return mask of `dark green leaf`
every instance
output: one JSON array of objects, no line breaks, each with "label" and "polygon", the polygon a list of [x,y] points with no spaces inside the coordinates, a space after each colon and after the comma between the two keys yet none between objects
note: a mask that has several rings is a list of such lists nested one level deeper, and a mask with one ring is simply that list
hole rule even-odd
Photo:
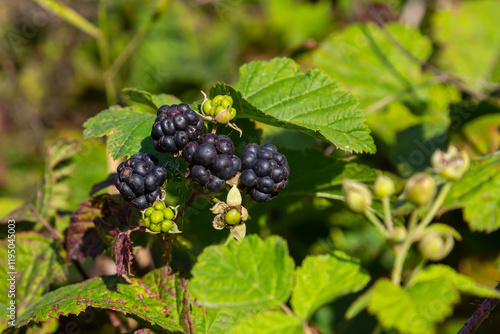
[{"label": "dark green leaf", "polygon": [[339,251],[332,255],[326,255],[310,256],[306,257],[301,266],[296,270],[295,287],[292,294],[291,304],[295,313],[304,320],[308,320],[313,314],[318,309],[325,304],[333,301],[347,294],[356,292],[362,289],[369,281],[369,276],[361,270],[359,262],[343,253]]},{"label": "dark green leaf", "polygon": [[230,333],[235,334],[243,333],[250,334],[303,334],[304,330],[300,318],[293,316],[286,315],[280,311],[275,312],[271,312],[263,312],[239,322],[235,327],[233,327]]},{"label": "dark green leaf", "polygon": [[373,141],[369,134],[370,130],[364,123],[364,116],[357,108],[358,103],[357,99],[347,93],[338,89],[337,85],[330,77],[318,70],[311,70],[304,74],[293,60],[285,58],[275,58],[268,62],[258,61],[240,67],[240,76],[234,87],[220,83],[211,88],[210,97],[221,94],[231,95],[239,117],[249,118],[264,123],[284,128],[303,131],[312,136],[332,143],[343,150],[359,152],[375,152]]},{"label": "dark green leaf", "polygon": [[445,209],[464,208],[464,217],[472,231],[479,231],[492,232],[500,229],[500,153],[492,154],[472,162],[469,171],[458,181],[452,187],[444,203]]},{"label": "dark green leaf", "polygon": [[[15,261],[11,268],[6,259],[0,263],[0,269],[5,274],[0,283],[0,291],[4,297],[1,299],[0,306],[5,310],[10,299],[7,299],[8,279],[12,276],[8,272],[17,272],[15,288],[15,296],[17,311],[17,316],[21,317],[29,312],[29,308],[39,299],[41,295],[47,292],[51,283],[57,280],[61,280],[65,278],[65,269],[55,249],[53,248],[49,239],[33,232],[22,233],[18,232],[15,239]],[[9,239],[3,239],[0,245],[1,251],[7,258]],[[4,330],[9,319],[5,316],[0,321],[0,331]],[[17,325],[17,318],[15,322]]]},{"label": "dark green leaf", "polygon": [[123,278],[116,276],[107,276],[90,279],[84,282],[63,287],[49,293],[31,304],[23,314],[18,318],[17,327],[21,327],[31,321],[37,322],[44,321],[50,317],[58,318],[72,313],[77,314],[84,311],[88,306],[113,310],[124,313],[133,315],[148,322],[152,325],[158,325],[169,331],[185,332],[179,323],[179,316],[177,305],[176,285],[182,284],[166,268],[155,270],[144,277],[143,280],[132,278],[128,284]]},{"label": "dark green leaf", "polygon": [[108,136],[108,148],[113,159],[117,159],[126,156],[130,156],[140,151],[142,141],[150,136],[152,126],[157,115],[144,111],[143,107],[137,106],[124,108],[116,106],[113,106],[106,110],[87,120],[84,125],[84,138],[95,137]]},{"label": "dark green leaf", "polygon": [[163,94],[155,95],[150,93],[146,91],[140,90],[133,88],[126,88],[121,91],[132,101],[137,102],[148,106],[152,108],[156,111],[158,109],[163,105],[168,105],[177,104],[181,103],[179,99],[172,95]]},{"label": "dark green leaf", "polygon": [[449,267],[442,265],[432,265],[423,270],[415,279],[407,290],[395,285],[387,279],[379,279],[371,289],[359,298],[350,308],[346,314],[349,319],[354,316],[362,309],[367,307],[369,312],[376,315],[383,328],[388,329],[392,328],[404,333],[415,334],[435,334],[435,324],[442,321],[453,312],[453,305],[459,301],[459,291],[482,297],[500,297],[500,292],[492,288],[485,287],[477,284],[469,277],[459,274]]},{"label": "dark green leaf", "polygon": [[277,307],[288,299],[292,283],[294,264],[293,260],[288,254],[288,248],[286,242],[279,237],[272,236],[264,241],[255,235],[251,235],[239,242],[233,241],[226,246],[211,246],[204,249],[192,271],[193,278],[190,284],[191,289],[198,302],[202,305],[210,308],[227,307],[241,309],[247,309],[267,307]]}]

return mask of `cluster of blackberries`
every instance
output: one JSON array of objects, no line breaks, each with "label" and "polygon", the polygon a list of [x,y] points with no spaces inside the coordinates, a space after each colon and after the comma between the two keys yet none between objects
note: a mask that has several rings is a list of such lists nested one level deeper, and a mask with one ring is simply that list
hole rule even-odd
[{"label": "cluster of blackberries", "polygon": [[249,144],[243,149],[241,161],[241,169],[240,182],[245,186],[245,190],[256,202],[265,202],[277,196],[279,191],[286,187],[290,171],[286,157],[279,153],[275,145],[269,144],[265,144],[260,147],[256,144]]},{"label": "cluster of blackberries", "polygon": [[196,142],[190,142],[183,150],[182,155],[189,164],[188,171],[188,176],[193,180],[210,191],[215,192],[219,191],[225,186],[225,181],[231,178],[240,171],[241,164],[240,160],[235,154],[235,149],[232,141],[227,135],[203,134]]},{"label": "cluster of blackberries", "polygon": [[159,108],[157,112],[157,117],[152,128],[151,136],[153,140],[154,149],[160,152],[165,152],[176,153],[184,149],[189,142],[196,141],[204,128],[204,119],[193,110],[184,102],[178,105],[174,104],[170,106],[166,105]]},{"label": "cluster of blackberries", "polygon": [[159,165],[156,157],[152,154],[140,152],[134,155],[129,159],[121,163],[117,169],[118,174],[115,179],[115,185],[124,199],[132,202],[134,206],[141,210],[145,209],[157,199],[161,194],[161,187],[167,178],[167,172],[165,168]]},{"label": "cluster of blackberries", "polygon": [[[181,153],[183,158],[189,163],[187,176],[206,189],[212,192],[218,192],[224,187],[226,182],[240,172],[240,182],[242,189],[258,202],[265,202],[277,196],[278,192],[287,186],[290,170],[286,157],[278,152],[276,146],[267,144],[260,147],[256,144],[248,144],[243,150],[241,159],[235,155],[235,148],[231,139],[227,136],[210,133],[200,136],[204,126],[204,119],[185,103],[165,105],[158,109],[156,119],[151,132],[154,149],[160,152]],[[130,201],[139,209],[143,210],[154,203],[161,194],[161,186],[166,181],[167,175],[166,169],[158,164],[158,160],[154,155],[147,153],[137,153],[117,167],[118,174],[114,183],[125,200]],[[230,97],[219,96],[205,103],[204,108],[210,111],[210,115],[219,111],[231,109],[231,113],[236,114]],[[229,119],[235,116],[230,114]]]}]

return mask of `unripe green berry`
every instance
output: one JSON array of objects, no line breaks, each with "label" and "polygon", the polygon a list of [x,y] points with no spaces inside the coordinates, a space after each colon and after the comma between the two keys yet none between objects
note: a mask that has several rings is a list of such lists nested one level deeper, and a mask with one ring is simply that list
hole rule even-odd
[{"label": "unripe green berry", "polygon": [[154,207],[155,210],[159,210],[160,211],[164,209],[165,209],[165,204],[162,202],[157,202]]},{"label": "unripe green berry", "polygon": [[151,231],[156,232],[160,232],[161,230],[161,224],[151,224],[149,228]]},{"label": "unripe green berry", "polygon": [[145,226],[149,228],[151,224],[150,218],[146,217],[144,220],[144,222]]},{"label": "unripe green berry", "polygon": [[396,242],[402,242],[407,236],[407,231],[405,227],[401,226],[396,226],[394,229],[392,236],[392,239]]},{"label": "unripe green berry", "polygon": [[152,214],[153,211],[154,213],[154,208],[152,207],[148,207],[150,208],[147,208],[145,212],[145,216],[148,217]]},{"label": "unripe green berry", "polygon": [[374,184],[374,192],[376,196],[381,197],[386,197],[390,196],[394,194],[395,187],[394,183],[391,178],[388,177],[383,175],[379,175],[376,180]]},{"label": "unripe green berry", "polygon": [[225,109],[221,106],[217,106],[216,108],[215,106],[215,110],[213,107],[214,113],[213,111],[213,116],[216,116],[223,110]]},{"label": "unripe green berry", "polygon": [[405,194],[408,201],[418,206],[422,206],[432,201],[436,193],[437,187],[435,180],[429,175],[424,173],[416,173],[411,177],[407,180],[405,188]]},{"label": "unripe green berry", "polygon": [[166,233],[172,228],[173,224],[172,220],[164,220],[161,224],[161,231],[165,233]]},{"label": "unripe green berry", "polygon": [[222,95],[218,95],[212,99],[212,103],[215,107],[215,105],[220,105],[220,103],[223,98],[223,96]]},{"label": "unripe green berry", "polygon": [[203,113],[207,115],[209,115],[211,111],[213,104],[212,106],[212,101],[210,100],[206,100],[203,105]]},{"label": "unripe green berry", "polygon": [[232,103],[227,99],[222,99],[220,105],[223,109],[227,109],[231,107]]},{"label": "unripe green berry", "polygon": [[234,118],[236,115],[236,109],[234,108],[230,108],[230,120],[234,119]]},{"label": "unripe green berry", "polygon": [[342,182],[343,192],[345,197],[345,201],[349,209],[354,212],[359,213],[370,207],[372,203],[372,197],[370,192],[367,186],[360,182],[348,179],[344,179]]},{"label": "unripe green berry", "polygon": [[157,224],[164,220],[164,216],[162,211],[155,211],[151,214],[150,219],[152,224]]},{"label": "unripe green berry", "polygon": [[241,220],[241,215],[238,211],[238,210],[233,208],[226,213],[225,219],[226,223],[230,225],[234,225],[238,224]]},{"label": "unripe green berry", "polygon": [[453,248],[454,244],[454,240],[451,235],[447,235],[443,236],[438,232],[433,231],[423,236],[418,245],[419,250],[424,257],[429,260],[434,261],[439,261],[446,257],[450,253]]},{"label": "unripe green berry", "polygon": [[174,217],[174,213],[172,209],[167,207],[163,211],[164,218],[168,220],[172,220]]}]

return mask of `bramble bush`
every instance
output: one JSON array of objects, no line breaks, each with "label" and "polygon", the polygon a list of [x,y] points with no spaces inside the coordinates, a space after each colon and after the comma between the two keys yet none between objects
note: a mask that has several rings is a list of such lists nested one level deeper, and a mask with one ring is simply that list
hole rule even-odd
[{"label": "bramble bush", "polygon": [[[316,48],[300,57],[314,68],[303,72],[295,60],[285,57],[250,62],[240,67],[238,79],[232,84],[218,82],[194,101],[182,101],[175,96],[131,88],[122,89],[124,103],[113,105],[85,121],[83,135],[86,141],[105,136],[107,151],[116,164],[106,180],[94,180],[90,194],[67,219],[63,212],[71,192],[66,181],[75,171],[74,161],[82,149],[82,142],[64,138],[49,146],[41,184],[34,197],[6,217],[16,220],[15,248],[17,277],[15,326],[9,326],[9,319],[0,319],[0,330],[57,331],[57,319],[73,314],[94,315],[96,311],[106,310],[115,331],[142,333],[302,333],[361,331],[356,319],[369,319],[370,331],[421,334],[455,332],[463,326],[459,321],[450,330],[440,325],[451,317],[462,293],[485,300],[459,333],[472,333],[491,312],[500,295],[493,282],[483,286],[445,260],[469,231],[448,218],[461,211],[470,231],[492,233],[500,228],[500,162],[498,134],[498,52],[500,41],[496,33],[482,41],[455,22],[455,18],[472,26],[482,24],[492,32],[499,23],[484,18],[500,10],[499,3],[482,1],[462,3],[462,7],[442,10],[434,16],[434,44],[417,29],[399,24],[354,24],[331,34]],[[85,268],[102,253],[112,257],[116,267],[115,275],[89,276]],[[77,27],[82,25],[78,15],[51,1],[39,1]],[[484,62],[470,57],[466,38],[474,39],[476,50],[482,50]],[[140,250],[150,250],[153,265],[143,268],[137,258]],[[320,219],[329,221],[330,233],[318,232]],[[306,146],[285,142],[297,133]],[[306,249],[295,239],[312,238]],[[334,309],[336,314],[327,318],[336,325],[320,320]],[[265,135],[266,131],[284,133],[283,137]],[[7,254],[8,239],[1,244]],[[2,272],[12,271],[2,262]],[[1,291],[9,289],[4,279]],[[460,28],[461,38],[452,33]]]}]

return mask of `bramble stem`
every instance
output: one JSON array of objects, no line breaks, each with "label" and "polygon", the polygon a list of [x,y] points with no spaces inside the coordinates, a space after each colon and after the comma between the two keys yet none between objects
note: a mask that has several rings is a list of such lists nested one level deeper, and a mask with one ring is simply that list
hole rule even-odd
[{"label": "bramble stem", "polygon": [[[158,236],[162,249],[162,266],[170,265],[172,258],[172,251],[174,240],[174,234],[170,233],[159,233]],[[196,198],[201,194],[195,189],[191,194],[191,195],[188,199],[182,206],[174,220],[175,223],[184,215],[187,210],[192,204]]]},{"label": "bramble stem", "polygon": [[409,220],[408,227],[409,234],[411,234],[415,229],[417,227],[417,223],[420,216],[421,211],[420,208],[416,208],[412,213]]},{"label": "bramble stem", "polygon": [[159,0],[156,4],[154,12],[149,17],[147,21],[143,23],[136,33],[124,49],[120,53],[118,57],[108,69],[104,74],[110,78],[113,78],[134,52],[136,52],[137,48],[151,27],[163,14],[166,10],[171,0]]},{"label": "bramble stem", "polygon": [[438,210],[444,201],[448,193],[452,186],[452,182],[448,182],[443,185],[443,186],[433,204],[431,208],[423,220],[422,220],[417,229],[418,232],[422,232],[430,223],[435,216]]},{"label": "bramble stem", "polygon": [[218,123],[214,123],[214,125],[212,129],[212,133],[215,134],[217,129]]},{"label": "bramble stem", "polygon": [[393,224],[391,211],[390,206],[390,197],[388,196],[384,196],[382,199],[384,215],[384,221],[389,233],[392,233],[394,228]]},{"label": "bramble stem", "polygon": [[230,241],[234,239],[234,237],[232,233],[229,233],[228,238],[227,236],[225,243],[224,241],[224,246],[227,246],[228,245]]},{"label": "bramble stem", "polygon": [[44,8],[50,11],[62,19],[66,21],[82,31],[95,38],[98,39],[101,34],[100,30],[75,11],[68,7],[53,0],[33,0],[38,4]]},{"label": "bramble stem", "polygon": [[294,316],[294,315],[293,311],[285,304],[283,303],[279,305],[282,311],[286,314],[290,316]]},{"label": "bramble stem", "polygon": [[365,216],[375,227],[384,238],[388,238],[389,236],[386,229],[385,229],[383,224],[381,222],[369,209],[365,209],[363,212],[363,213]]},{"label": "bramble stem", "polygon": [[402,273],[403,269],[405,260],[407,256],[409,250],[413,242],[413,236],[415,228],[416,228],[418,219],[420,215],[420,211],[417,207],[412,213],[409,220],[408,227],[408,234],[405,240],[402,245],[395,245],[395,252],[396,256],[391,276],[391,281],[396,285],[401,285]]},{"label": "bramble stem", "polygon": [[174,220],[175,223],[184,215],[187,210],[193,203],[196,198],[202,194],[197,190],[199,189],[193,189],[193,191],[188,199],[189,200],[186,200],[178,212],[178,213]]},{"label": "bramble stem", "polygon": [[391,279],[393,284],[397,285],[401,284],[402,273],[405,259],[412,244],[412,239],[409,235],[402,245],[397,245],[395,248],[396,257],[391,275]]},{"label": "bramble stem", "polygon": [[172,258],[172,249],[174,237],[174,234],[168,233],[160,233],[159,232],[158,237],[160,241],[162,249],[162,266],[165,266],[170,265]]},{"label": "bramble stem", "polygon": [[[457,334],[470,334],[475,332],[479,327],[482,322],[490,315],[493,310],[499,303],[500,299],[491,298],[487,298],[479,305],[474,313],[460,330]],[[495,289],[500,291],[500,282]]]}]

